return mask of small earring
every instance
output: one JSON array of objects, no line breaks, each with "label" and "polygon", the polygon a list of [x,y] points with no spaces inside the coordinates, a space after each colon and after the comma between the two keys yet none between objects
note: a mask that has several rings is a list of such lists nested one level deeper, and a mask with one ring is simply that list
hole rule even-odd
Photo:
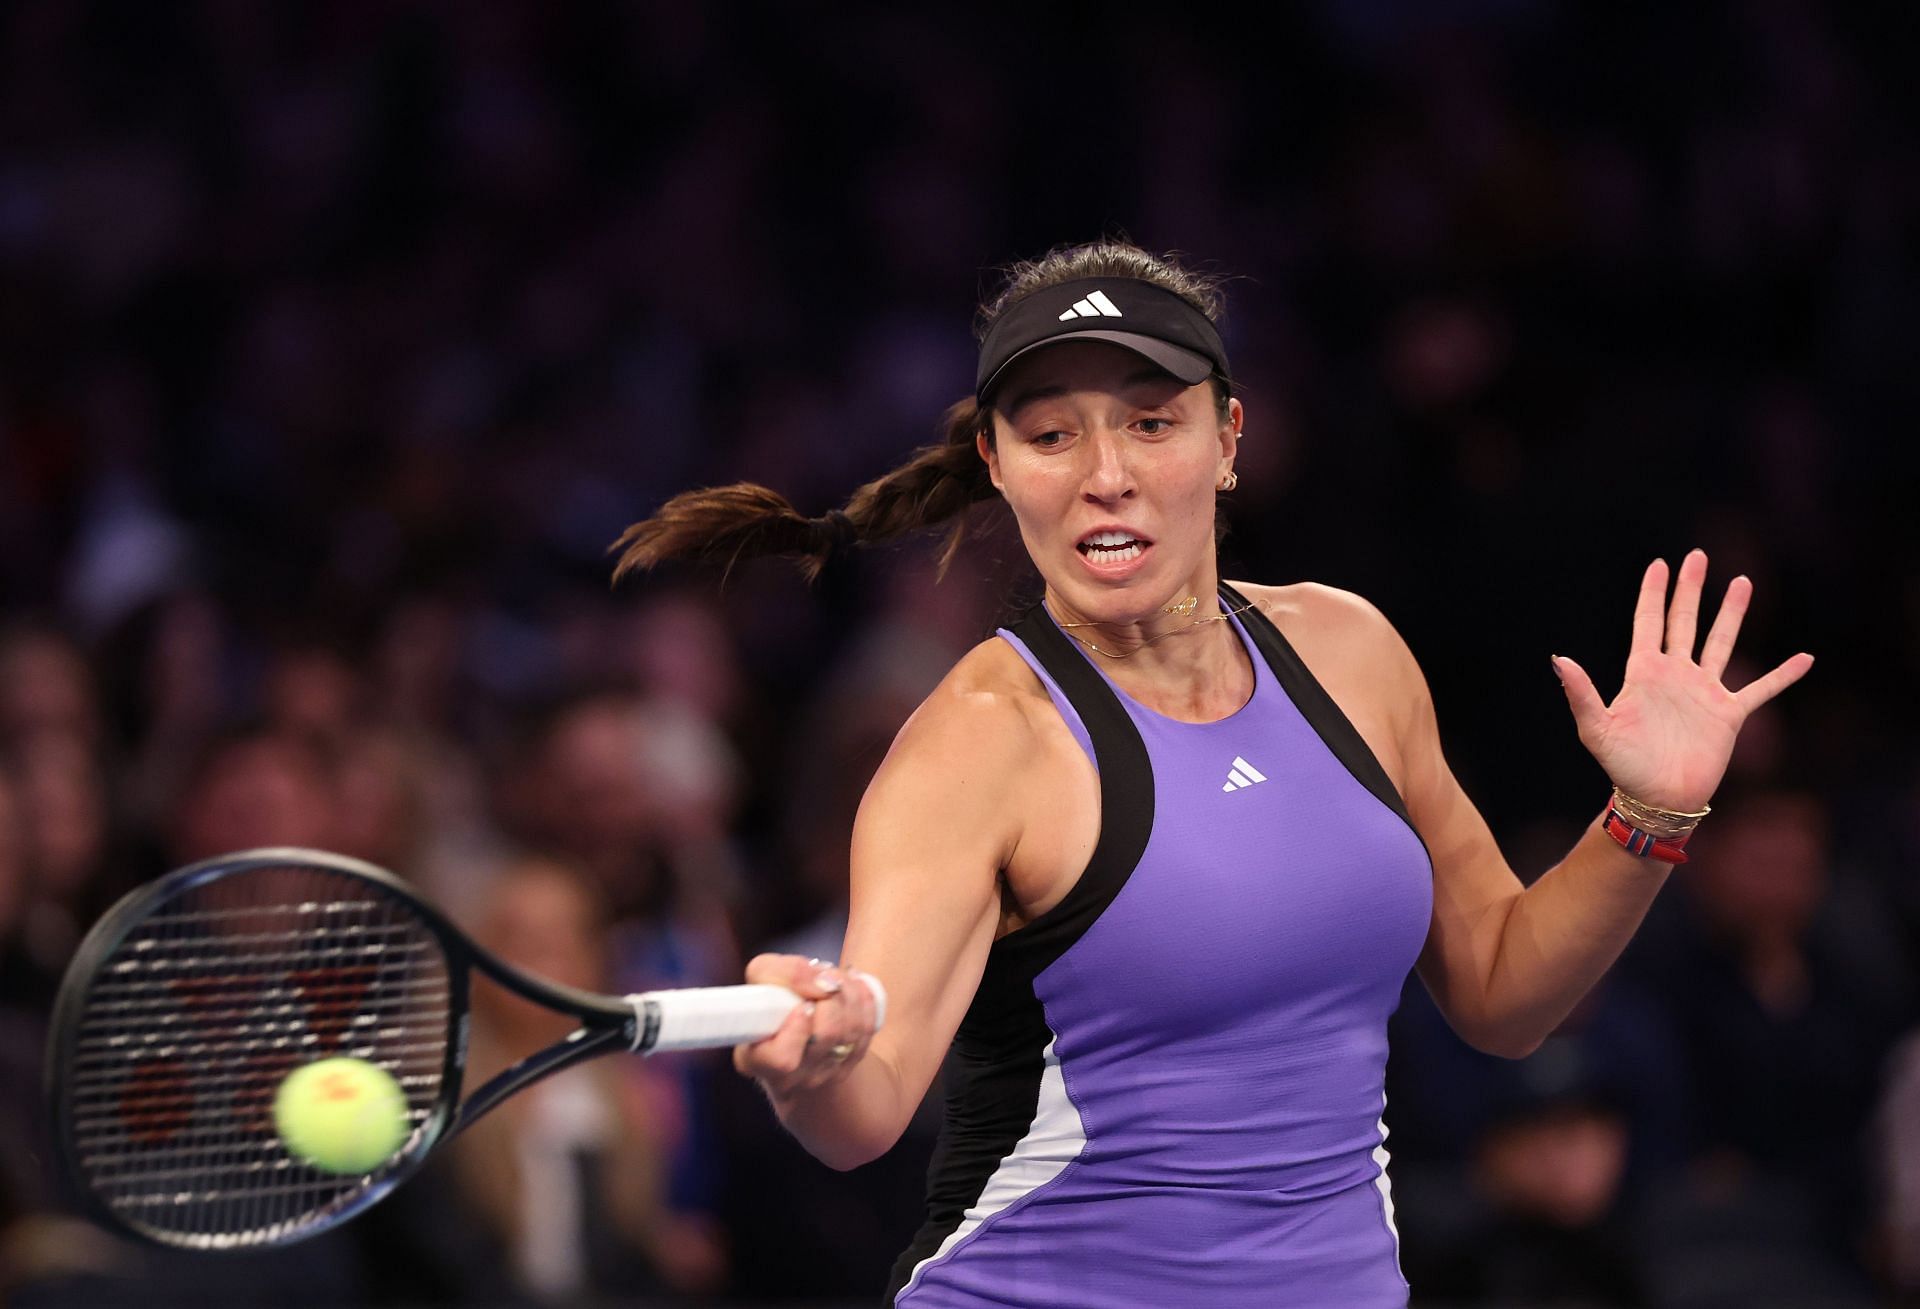
[{"label": "small earring", "polygon": [[1230,469],[1225,473],[1223,481],[1216,489],[1222,492],[1231,492],[1237,487],[1239,480],[1237,473]]}]

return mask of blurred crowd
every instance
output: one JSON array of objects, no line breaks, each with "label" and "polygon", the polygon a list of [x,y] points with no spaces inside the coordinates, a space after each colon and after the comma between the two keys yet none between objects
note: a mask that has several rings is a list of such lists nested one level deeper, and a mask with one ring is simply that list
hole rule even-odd
[{"label": "blurred crowd", "polygon": [[[1388,1108],[1397,1216],[1416,1305],[1834,1306],[1920,1298],[1920,534],[1912,527],[1920,389],[1920,109],[1899,11],[1788,0],[1650,7],[1333,0],[1269,8],[1257,39],[1238,17],[1105,7],[572,4],[141,5],[18,0],[0,13],[0,1298],[11,1306],[871,1299],[916,1223],[933,1110],[885,1160],[839,1175],[804,1157],[722,1055],[587,1066],[515,1099],[363,1222],[279,1255],[211,1261],[149,1251],[81,1222],[49,1162],[38,1077],[49,1002],[78,937],[116,896],[171,867],[233,848],[288,843],[346,851],[404,873],[501,956],[580,987],[629,990],[733,981],[756,950],[838,953],[852,812],[895,729],[955,659],[1036,594],[1012,538],[992,522],[944,581],[918,543],[837,560],[813,588],[772,564],[608,586],[608,543],[673,491],[748,477],[818,514],[924,441],[971,380],[970,312],[997,262],[1112,231],[1234,274],[1226,332],[1248,414],[1224,573],[1272,583],[1311,579],[1360,591],[1396,622],[1430,677],[1451,762],[1526,879],[1560,859],[1606,796],[1543,657],[1559,651],[1617,686],[1640,568],[1705,545],[1711,595],[1741,571],[1757,583],[1733,685],[1801,648],[1820,659],[1810,678],[1749,724],[1717,809],[1626,959],[1538,1053],[1512,1064],[1467,1051],[1414,982],[1395,1021]],[[499,995],[480,998],[472,1045],[483,1070],[554,1038],[551,1018]]]}]

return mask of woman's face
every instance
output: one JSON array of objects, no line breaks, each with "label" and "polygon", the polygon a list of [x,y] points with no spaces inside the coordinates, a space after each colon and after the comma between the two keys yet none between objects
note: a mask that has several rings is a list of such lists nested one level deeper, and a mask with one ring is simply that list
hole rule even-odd
[{"label": "woman's face", "polygon": [[1242,415],[1237,399],[1222,423],[1210,384],[1185,385],[1129,350],[1100,342],[1072,341],[1032,352],[997,390],[992,416],[995,440],[978,442],[993,479],[1015,513],[1026,548],[1048,584],[1049,595],[1081,621],[1135,623],[1153,620],[1168,603],[1211,591],[1215,582],[1214,539],[1215,490],[1234,457]]}]

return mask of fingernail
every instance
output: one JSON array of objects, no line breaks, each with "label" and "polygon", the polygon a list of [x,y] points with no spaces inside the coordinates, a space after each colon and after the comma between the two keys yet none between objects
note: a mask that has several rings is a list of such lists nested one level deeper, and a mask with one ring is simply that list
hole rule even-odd
[{"label": "fingernail", "polygon": [[802,1008],[806,1015],[810,1017],[816,1012],[816,1002],[810,1000],[803,1003]]},{"label": "fingernail", "polygon": [[837,969],[827,968],[818,973],[815,980],[817,985],[830,994],[838,993],[843,987],[843,978]]}]

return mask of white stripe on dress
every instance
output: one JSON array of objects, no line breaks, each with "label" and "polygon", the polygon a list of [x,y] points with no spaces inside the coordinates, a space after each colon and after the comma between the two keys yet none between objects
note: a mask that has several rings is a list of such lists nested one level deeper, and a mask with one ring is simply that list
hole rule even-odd
[{"label": "white stripe on dress", "polygon": [[903,1304],[929,1266],[942,1260],[992,1217],[1057,1177],[1082,1151],[1087,1141],[1080,1113],[1067,1094],[1054,1040],[1050,1040],[1043,1053],[1043,1064],[1034,1119],[1027,1132],[1001,1162],[986,1183],[976,1203],[965,1212],[963,1219],[932,1254],[915,1266],[905,1286],[896,1297],[895,1304]]},{"label": "white stripe on dress", "polygon": [[1373,1151],[1373,1158],[1380,1170],[1374,1184],[1381,1197],[1383,1221],[1394,1241],[1396,1267],[1404,1281],[1405,1275],[1400,1263],[1400,1239],[1394,1220],[1394,1207],[1391,1194],[1391,1187],[1387,1169],[1390,1159],[1385,1143],[1388,1133],[1384,1118],[1386,1098],[1383,1090],[1382,1101],[1382,1115],[1379,1120],[1380,1142]]}]

